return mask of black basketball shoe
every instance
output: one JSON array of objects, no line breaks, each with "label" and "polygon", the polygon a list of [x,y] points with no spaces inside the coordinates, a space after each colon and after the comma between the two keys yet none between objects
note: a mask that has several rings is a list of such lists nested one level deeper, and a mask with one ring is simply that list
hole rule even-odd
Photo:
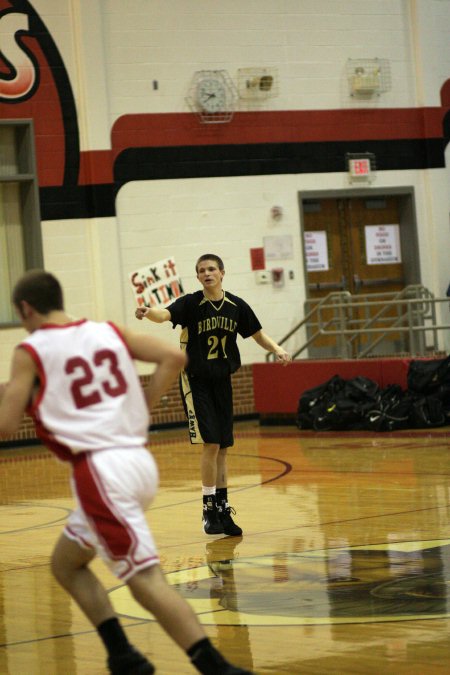
[{"label": "black basketball shoe", "polygon": [[191,656],[191,661],[195,668],[201,673],[211,675],[253,675],[253,672],[243,669],[228,662],[223,656],[212,644],[202,645],[200,649]]},{"label": "black basketball shoe", "polygon": [[215,500],[213,496],[208,496],[207,500],[203,504],[203,515],[202,519],[204,532],[209,535],[223,534],[224,531]]},{"label": "black basketball shoe", "polygon": [[133,647],[130,650],[120,655],[110,656],[107,663],[109,671],[112,675],[153,675],[155,672],[155,668],[138,650]]},{"label": "black basketball shoe", "polygon": [[217,508],[219,513],[219,517],[222,524],[223,529],[223,533],[229,536],[242,536],[243,532],[241,528],[234,522],[231,514],[235,515],[236,511],[225,502],[218,505]]}]

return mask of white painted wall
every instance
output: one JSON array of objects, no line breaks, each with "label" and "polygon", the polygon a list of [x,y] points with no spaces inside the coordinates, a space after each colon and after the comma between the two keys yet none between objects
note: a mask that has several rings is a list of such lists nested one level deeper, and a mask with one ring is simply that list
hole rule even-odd
[{"label": "white painted wall", "polygon": [[[279,70],[279,96],[261,104],[261,109],[330,109],[360,106],[388,107],[440,106],[439,90],[450,74],[450,3],[445,0],[225,0],[173,0],[166,2],[107,0],[34,0],[33,6],[47,24],[63,56],[73,84],[80,120],[82,149],[109,149],[111,128],[119,116],[129,113],[187,112],[186,96],[193,73],[200,69],[227,69],[234,80],[239,68],[263,66]],[[109,318],[177,340],[170,327],[138,323],[133,317],[132,296],[127,277],[134,268],[173,254],[188,292],[197,288],[193,267],[197,256],[209,249],[225,258],[227,289],[245,297],[254,308],[268,333],[277,339],[287,332],[301,316],[304,295],[297,195],[302,190],[348,188],[345,174],[324,174],[139,182],[124,185],[117,198],[117,218],[43,223],[45,266],[59,275],[66,289],[67,310],[76,316]],[[416,192],[422,280],[437,296],[444,293],[450,278],[448,258],[450,247],[448,171],[433,171],[379,172],[373,187],[413,186]],[[264,235],[292,234],[294,242],[294,258],[281,265],[295,274],[282,289],[256,285],[250,267],[249,248],[262,245]],[[349,96],[346,78],[347,58],[389,58],[393,89],[370,102],[360,103]],[[10,352],[22,333],[19,329],[0,331],[0,379],[7,377]],[[263,360],[263,352],[248,339],[242,346],[243,362]],[[268,217],[271,205],[282,205],[285,217],[275,225]]]},{"label": "white painted wall", "polygon": [[[105,46],[112,119],[126,113],[177,111],[186,111],[185,99],[193,72],[200,69],[228,69],[232,77],[236,77],[238,69],[257,66],[277,67],[280,77],[280,96],[266,104],[271,109],[322,109],[348,107],[355,104],[347,96],[346,63],[349,58],[386,58],[391,61],[396,87],[380,101],[372,103],[390,107],[410,106],[415,104],[407,3],[400,0],[317,0],[176,0],[166,3],[152,3],[133,0],[126,3],[127,11],[123,12],[123,3],[117,0],[105,3]],[[159,80],[159,90],[152,91],[152,80]]]},{"label": "white painted wall", "polygon": [[[134,182],[122,187],[118,197],[119,226],[125,277],[135,269],[169,256],[174,255],[186,292],[199,289],[194,270],[195,260],[206,251],[216,253],[224,259],[226,271],[224,287],[247,300],[253,307],[266,331],[276,340],[281,338],[295,326],[302,314],[305,297],[303,260],[301,251],[298,195],[300,191],[349,189],[347,176],[335,174],[265,176],[213,179],[194,179],[179,181]],[[373,184],[377,189],[414,186],[418,221],[428,225],[419,229],[418,234],[424,285],[438,290],[441,277],[438,266],[429,261],[439,260],[439,265],[445,267],[448,248],[441,250],[440,243],[445,239],[450,247],[448,226],[442,226],[449,210],[444,202],[436,203],[430,211],[430,192],[445,190],[446,170],[432,172],[406,171],[399,174],[394,171],[379,173]],[[281,267],[294,273],[294,280],[286,279],[285,288],[279,289],[266,285],[257,285],[250,264],[249,248],[262,246],[265,236],[291,234],[294,244],[294,256],[292,260],[273,261],[268,267]],[[240,343],[244,363],[262,361],[265,355],[252,339]],[[145,322],[144,330],[152,329],[173,342],[178,341],[178,331],[173,331],[169,325],[161,326]],[[275,204],[283,206],[284,215],[281,221],[275,222],[270,218],[270,207]],[[133,296],[130,288],[125,304],[127,317],[133,317]],[[293,351],[300,346],[302,335],[296,335],[289,340],[288,347]],[[212,182],[216,187],[220,182],[221,190],[210,191]],[[135,320],[135,326],[139,331],[142,325]]]}]

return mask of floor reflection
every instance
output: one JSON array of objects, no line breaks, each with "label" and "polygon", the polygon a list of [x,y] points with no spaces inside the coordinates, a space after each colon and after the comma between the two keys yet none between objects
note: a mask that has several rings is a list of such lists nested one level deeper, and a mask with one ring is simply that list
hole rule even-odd
[{"label": "floor reflection", "polygon": [[[207,538],[202,531],[197,480],[199,457],[187,446],[183,431],[152,436],[152,448],[160,467],[161,487],[156,501],[147,516],[160,550],[162,566],[168,580],[187,598],[212,640],[235,662],[260,675],[334,674],[433,675],[447,672],[450,643],[450,464],[449,433],[441,429],[437,434],[300,434],[294,429],[264,429],[252,423],[237,429],[235,449],[230,453],[230,494],[245,533],[243,537]],[[104,655],[96,633],[50,577],[49,556],[71,506],[66,469],[40,449],[10,450],[0,455],[0,648],[0,673],[10,675],[101,675],[105,672]],[[152,618],[135,603],[127,590],[99,562],[95,567],[136,646],[152,658],[163,675],[194,675],[194,671]]]},{"label": "floor reflection", "polygon": [[[436,617],[447,614],[449,603],[450,542],[437,542],[425,548],[419,543],[395,546],[391,544],[362,547],[263,556],[237,557],[235,551],[239,543],[230,538],[229,542],[218,541],[207,544],[206,560],[211,576],[192,568],[168,577],[201,615],[204,623],[211,619],[215,624],[249,625],[328,623],[346,620],[350,622],[391,621],[400,618],[419,618]],[[216,601],[205,606],[205,599]]]},{"label": "floor reflection", "polygon": [[[243,537],[232,537],[206,543],[206,560],[212,575],[210,579],[209,592],[210,598],[217,601],[224,610],[236,613],[237,621],[235,625],[238,630],[237,638],[240,644],[240,665],[253,672],[254,666],[251,649],[251,643],[248,626],[240,615],[240,598],[243,594],[235,577],[235,568],[237,553],[237,548]],[[218,612],[217,634],[219,649],[225,652],[230,638],[229,632],[224,636],[221,627],[220,612]]]}]

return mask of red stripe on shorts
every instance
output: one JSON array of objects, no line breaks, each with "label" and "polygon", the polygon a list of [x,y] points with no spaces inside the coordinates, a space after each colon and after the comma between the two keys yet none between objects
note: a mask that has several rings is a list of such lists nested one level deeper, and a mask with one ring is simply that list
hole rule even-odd
[{"label": "red stripe on shorts", "polygon": [[111,509],[108,504],[108,499],[105,493],[101,491],[100,480],[94,476],[94,468],[89,461],[89,452],[77,457],[74,466],[74,476],[78,497],[85,513],[90,520],[96,532],[114,559],[119,559],[129,554],[134,542],[132,535],[125,525]]}]

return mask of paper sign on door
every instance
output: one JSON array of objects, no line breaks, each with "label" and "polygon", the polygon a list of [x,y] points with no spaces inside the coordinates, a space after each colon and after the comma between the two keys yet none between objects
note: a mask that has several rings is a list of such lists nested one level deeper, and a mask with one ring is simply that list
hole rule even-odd
[{"label": "paper sign on door", "polygon": [[327,241],[327,231],[304,231],[304,241],[306,260],[307,271],[324,271],[329,270],[328,250]]},{"label": "paper sign on door", "polygon": [[372,265],[402,263],[401,256],[399,226],[398,224],[389,224],[387,225],[375,225],[365,226],[365,234],[366,256],[367,264]]}]

